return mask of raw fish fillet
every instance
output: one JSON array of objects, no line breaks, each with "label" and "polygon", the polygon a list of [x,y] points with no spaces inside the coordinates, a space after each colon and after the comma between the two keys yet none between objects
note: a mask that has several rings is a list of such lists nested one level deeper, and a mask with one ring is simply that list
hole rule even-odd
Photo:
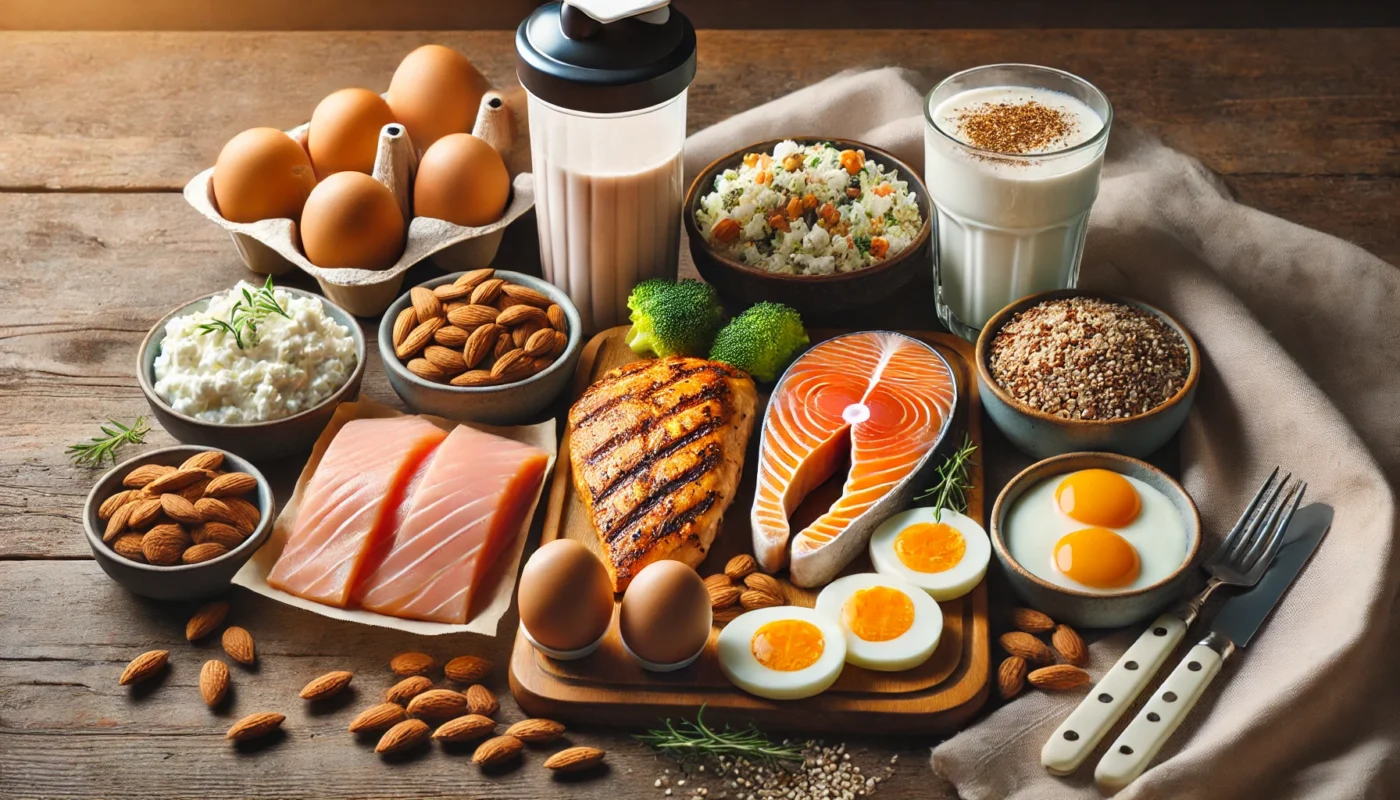
[{"label": "raw fish fillet", "polygon": [[[948,427],[956,397],[955,382],[947,362],[932,347],[912,338],[892,332],[864,332],[841,336],[818,344],[791,365],[775,388],[766,413],[762,433],[752,522],[755,557],[769,574],[789,564],[791,582],[802,587],[820,586],[832,580],[866,545],[873,528],[908,501],[914,489],[914,479],[932,455]],[[831,477],[849,454],[851,467],[840,497],[813,523],[793,537],[789,518],[808,494]]]},{"label": "raw fish fillet", "polygon": [[393,534],[397,510],[406,495],[407,486],[448,433],[421,418],[406,416],[381,419],[358,419],[347,423],[335,436],[307,486],[295,526],[285,548],[268,577],[268,583],[275,588],[328,605],[346,607],[353,588],[363,574],[367,556]]},{"label": "raw fish fillet", "polygon": [[465,623],[477,588],[502,551],[519,535],[521,524],[534,499],[548,463],[548,454],[534,447],[460,425],[445,438],[405,504],[401,524],[376,565],[354,592],[360,606],[387,615],[448,623]]}]

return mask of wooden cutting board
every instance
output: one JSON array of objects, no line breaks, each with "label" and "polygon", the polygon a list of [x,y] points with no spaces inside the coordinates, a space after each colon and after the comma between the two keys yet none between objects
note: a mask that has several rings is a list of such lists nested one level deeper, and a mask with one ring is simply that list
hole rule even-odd
[{"label": "wooden cutting board", "polygon": [[[530,714],[564,721],[643,726],[667,716],[690,715],[705,704],[707,721],[756,722],[767,728],[808,732],[856,731],[866,733],[947,733],[972,716],[988,697],[989,637],[986,580],[966,597],[940,604],[945,617],[942,638],[932,657],[920,667],[900,673],[882,673],[847,665],[837,683],[824,694],[798,701],[772,701],[750,695],[731,685],[722,675],[715,652],[716,627],[702,656],[686,669],[662,674],[645,671],[624,651],[615,621],[597,652],[581,660],[563,663],[541,655],[518,633],[510,661],[510,687],[519,704]],[[945,333],[906,332],[933,345],[948,360],[958,382],[958,404],[951,429],[936,459],[962,441],[964,431],[980,446],[980,411],[971,344]],[[565,433],[550,490],[541,544],[565,536],[601,552],[585,507],[575,490],[568,454],[571,439]],[[732,555],[752,552],[749,519],[762,417],[760,409],[737,496],[726,514],[712,550],[698,570],[703,577],[718,572]],[[596,335],[583,350],[571,391],[574,398],[610,369],[640,359],[626,346],[624,325]],[[808,524],[839,495],[843,471],[812,494],[794,516],[794,531]],[[980,463],[973,467],[974,487],[968,498],[968,516],[984,522],[983,478]],[[813,606],[817,592],[792,587],[780,574],[791,604]],[[862,555],[842,573],[872,571],[868,558]],[[814,343],[846,332],[841,330],[813,330]],[[767,394],[760,390],[760,404],[766,404]]]}]

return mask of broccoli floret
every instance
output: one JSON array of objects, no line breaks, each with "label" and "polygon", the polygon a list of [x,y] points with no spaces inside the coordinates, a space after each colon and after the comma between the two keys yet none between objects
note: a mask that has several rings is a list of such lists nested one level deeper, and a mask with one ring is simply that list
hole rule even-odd
[{"label": "broccoli floret", "polygon": [[810,341],[799,314],[794,309],[778,303],[762,302],[745,311],[720,330],[710,351],[710,359],[724,362],[748,372],[756,379],[766,383],[774,381],[799,352],[808,345]]},{"label": "broccoli floret", "polygon": [[629,296],[628,303],[633,324],[626,337],[629,348],[641,355],[655,354],[662,357],[676,355],[704,355],[724,319],[724,311],[716,292],[712,286],[694,280],[672,281],[664,279],[649,279],[636,285]]}]

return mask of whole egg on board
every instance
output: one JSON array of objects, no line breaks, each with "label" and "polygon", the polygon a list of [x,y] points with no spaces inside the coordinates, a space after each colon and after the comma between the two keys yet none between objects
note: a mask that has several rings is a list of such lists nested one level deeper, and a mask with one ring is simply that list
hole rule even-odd
[{"label": "whole egg on board", "polygon": [[403,251],[405,244],[405,224],[400,207],[389,189],[369,175],[358,172],[338,172],[321,181],[311,193],[302,212],[301,233],[303,248],[308,260],[319,267],[379,270],[393,266]]},{"label": "whole egg on board", "polygon": [[437,218],[468,227],[484,226],[499,220],[504,213],[510,194],[510,177],[501,155],[483,139],[467,133],[454,133],[441,138],[424,153],[418,167],[414,185],[414,216]]},{"label": "whole egg on board", "polygon": [[323,179],[341,171],[355,171],[368,174],[373,170],[381,128],[397,121],[385,100],[370,90],[361,88],[346,88],[333,93],[322,100],[313,112],[307,132],[307,149],[318,178]]},{"label": "whole egg on board", "polygon": [[316,178],[308,155],[299,143],[282,131],[266,127],[245,130],[232,138],[222,149],[217,159],[212,179],[215,202],[221,215],[231,222],[249,223],[267,219],[287,218],[298,221],[307,198],[316,185]]},{"label": "whole egg on board", "polygon": [[624,646],[645,668],[657,671],[667,671],[688,665],[697,657],[707,642],[712,623],[712,612],[709,594],[704,582],[691,566],[675,560],[659,560],[643,568],[630,583],[622,600],[619,616],[619,630]]},{"label": "whole egg on board", "polygon": [[521,625],[531,641],[556,652],[549,654],[557,658],[567,653],[579,654],[596,646],[610,625],[614,604],[611,580],[602,562],[586,547],[571,539],[557,539],[541,546],[529,558],[521,574],[517,595]]},{"label": "whole egg on board", "polygon": [[398,121],[404,124],[414,144],[421,152],[446,135],[470,132],[473,128],[483,94],[491,88],[490,84],[468,59],[456,50],[436,44],[429,44],[418,48],[405,57],[393,75],[387,94],[387,102]]}]

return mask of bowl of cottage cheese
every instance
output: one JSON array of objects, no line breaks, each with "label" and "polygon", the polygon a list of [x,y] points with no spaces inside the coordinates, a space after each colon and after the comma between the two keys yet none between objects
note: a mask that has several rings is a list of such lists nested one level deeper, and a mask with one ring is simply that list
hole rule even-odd
[{"label": "bowl of cottage cheese", "polygon": [[365,364],[365,344],[359,323],[347,312],[316,294],[290,288],[253,285],[242,281],[234,288],[202,297],[171,312],[150,331],[142,345],[138,373],[144,394],[161,425],[181,442],[219,447],[252,460],[267,460],[309,450],[341,402],[357,396]]}]

